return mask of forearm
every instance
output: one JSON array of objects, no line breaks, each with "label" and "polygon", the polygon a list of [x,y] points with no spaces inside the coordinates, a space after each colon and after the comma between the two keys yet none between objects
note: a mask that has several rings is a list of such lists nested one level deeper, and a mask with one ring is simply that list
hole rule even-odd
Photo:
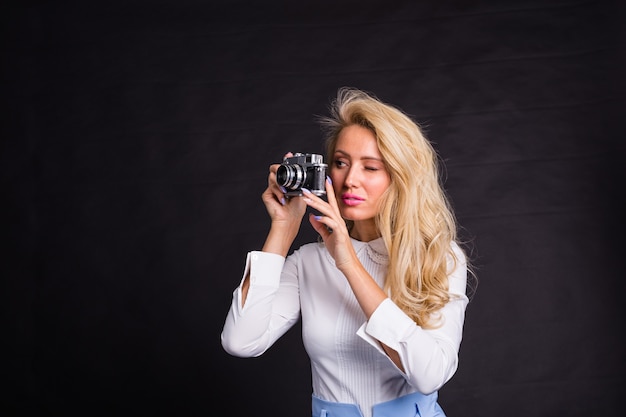
[{"label": "forearm", "polygon": [[441,311],[443,321],[441,326],[435,329],[426,330],[419,326],[389,299],[385,300],[365,324],[361,327],[357,333],[362,338],[388,356],[398,365],[394,357],[385,346],[397,353],[399,361],[403,365],[398,367],[405,375],[408,382],[421,392],[428,394],[438,389],[453,376],[458,364],[458,352],[461,340],[464,311],[468,299],[461,297],[448,303]]},{"label": "forearm", "polygon": [[286,257],[299,231],[300,223],[296,224],[285,224],[281,222],[273,222],[271,226],[262,249],[263,252],[267,252],[277,254],[281,256]]},{"label": "forearm", "polygon": [[[277,222],[272,224],[262,249],[263,252],[273,253],[281,256],[286,257],[297,234],[299,229],[299,225],[290,225]],[[245,304],[250,285],[250,277],[247,273],[241,287],[241,299],[242,305]]]},{"label": "forearm", "polygon": [[381,302],[388,297],[372,277],[365,269],[355,255],[354,261],[339,267],[346,278],[368,321]]},{"label": "forearm", "polygon": [[[252,250],[247,256],[245,269],[241,287],[234,290],[230,309],[226,318],[222,334],[222,343],[226,351],[236,356],[256,356],[262,353],[290,327],[296,322],[299,316],[299,301],[297,281],[296,276],[287,276],[282,280],[281,275],[286,259],[280,256]],[[242,301],[242,291],[245,281],[249,287],[245,307]]]},{"label": "forearm", "polygon": [[[355,257],[355,262],[341,267],[342,272],[348,281],[360,305],[368,320],[374,312],[387,297],[383,290],[379,286],[358,260]],[[381,341],[379,341],[380,345],[389,358],[391,359],[398,368],[404,371],[400,356],[398,352]]]}]

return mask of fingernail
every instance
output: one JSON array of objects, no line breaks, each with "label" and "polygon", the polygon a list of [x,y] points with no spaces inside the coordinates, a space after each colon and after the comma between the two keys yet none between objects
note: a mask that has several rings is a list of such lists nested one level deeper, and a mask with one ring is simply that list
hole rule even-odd
[{"label": "fingernail", "polygon": [[288,192],[287,191],[285,187],[284,186],[280,186],[280,190],[284,193]]},{"label": "fingernail", "polygon": [[328,176],[326,176],[326,179],[328,183],[332,185],[332,181],[330,177]]},{"label": "fingernail", "polygon": [[318,215],[316,215],[314,216],[315,220],[319,221],[320,219],[321,221],[322,216]]},{"label": "fingernail", "polygon": [[285,197],[281,197],[280,202],[282,203],[280,204],[284,206],[286,203]]},{"label": "fingernail", "polygon": [[312,192],[308,189],[303,187],[301,189],[304,194],[309,194]]}]

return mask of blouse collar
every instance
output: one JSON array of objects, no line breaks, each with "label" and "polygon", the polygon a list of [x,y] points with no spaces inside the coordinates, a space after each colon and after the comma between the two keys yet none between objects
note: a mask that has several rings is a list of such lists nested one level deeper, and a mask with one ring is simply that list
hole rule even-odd
[{"label": "blouse collar", "polygon": [[388,251],[385,245],[382,237],[378,238],[368,242],[364,242],[351,238],[353,244],[357,252],[360,252],[364,247],[366,250],[369,258],[375,262],[379,264],[386,264],[388,261]]}]

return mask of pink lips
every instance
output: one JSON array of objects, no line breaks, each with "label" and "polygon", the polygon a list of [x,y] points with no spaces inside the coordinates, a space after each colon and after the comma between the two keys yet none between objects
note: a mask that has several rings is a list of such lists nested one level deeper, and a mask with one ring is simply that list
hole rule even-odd
[{"label": "pink lips", "polygon": [[345,193],[346,194],[342,194],[341,198],[345,205],[350,206],[355,206],[363,202],[365,200],[364,199],[356,195]]}]

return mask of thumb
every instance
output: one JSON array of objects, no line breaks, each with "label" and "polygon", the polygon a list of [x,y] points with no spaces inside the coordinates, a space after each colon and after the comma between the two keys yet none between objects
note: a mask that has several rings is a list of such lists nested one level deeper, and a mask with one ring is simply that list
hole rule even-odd
[{"label": "thumb", "polygon": [[321,221],[320,222],[320,217],[313,214],[314,213],[309,213],[309,220],[312,226],[315,230],[322,238],[325,242],[326,238],[333,232]]}]

